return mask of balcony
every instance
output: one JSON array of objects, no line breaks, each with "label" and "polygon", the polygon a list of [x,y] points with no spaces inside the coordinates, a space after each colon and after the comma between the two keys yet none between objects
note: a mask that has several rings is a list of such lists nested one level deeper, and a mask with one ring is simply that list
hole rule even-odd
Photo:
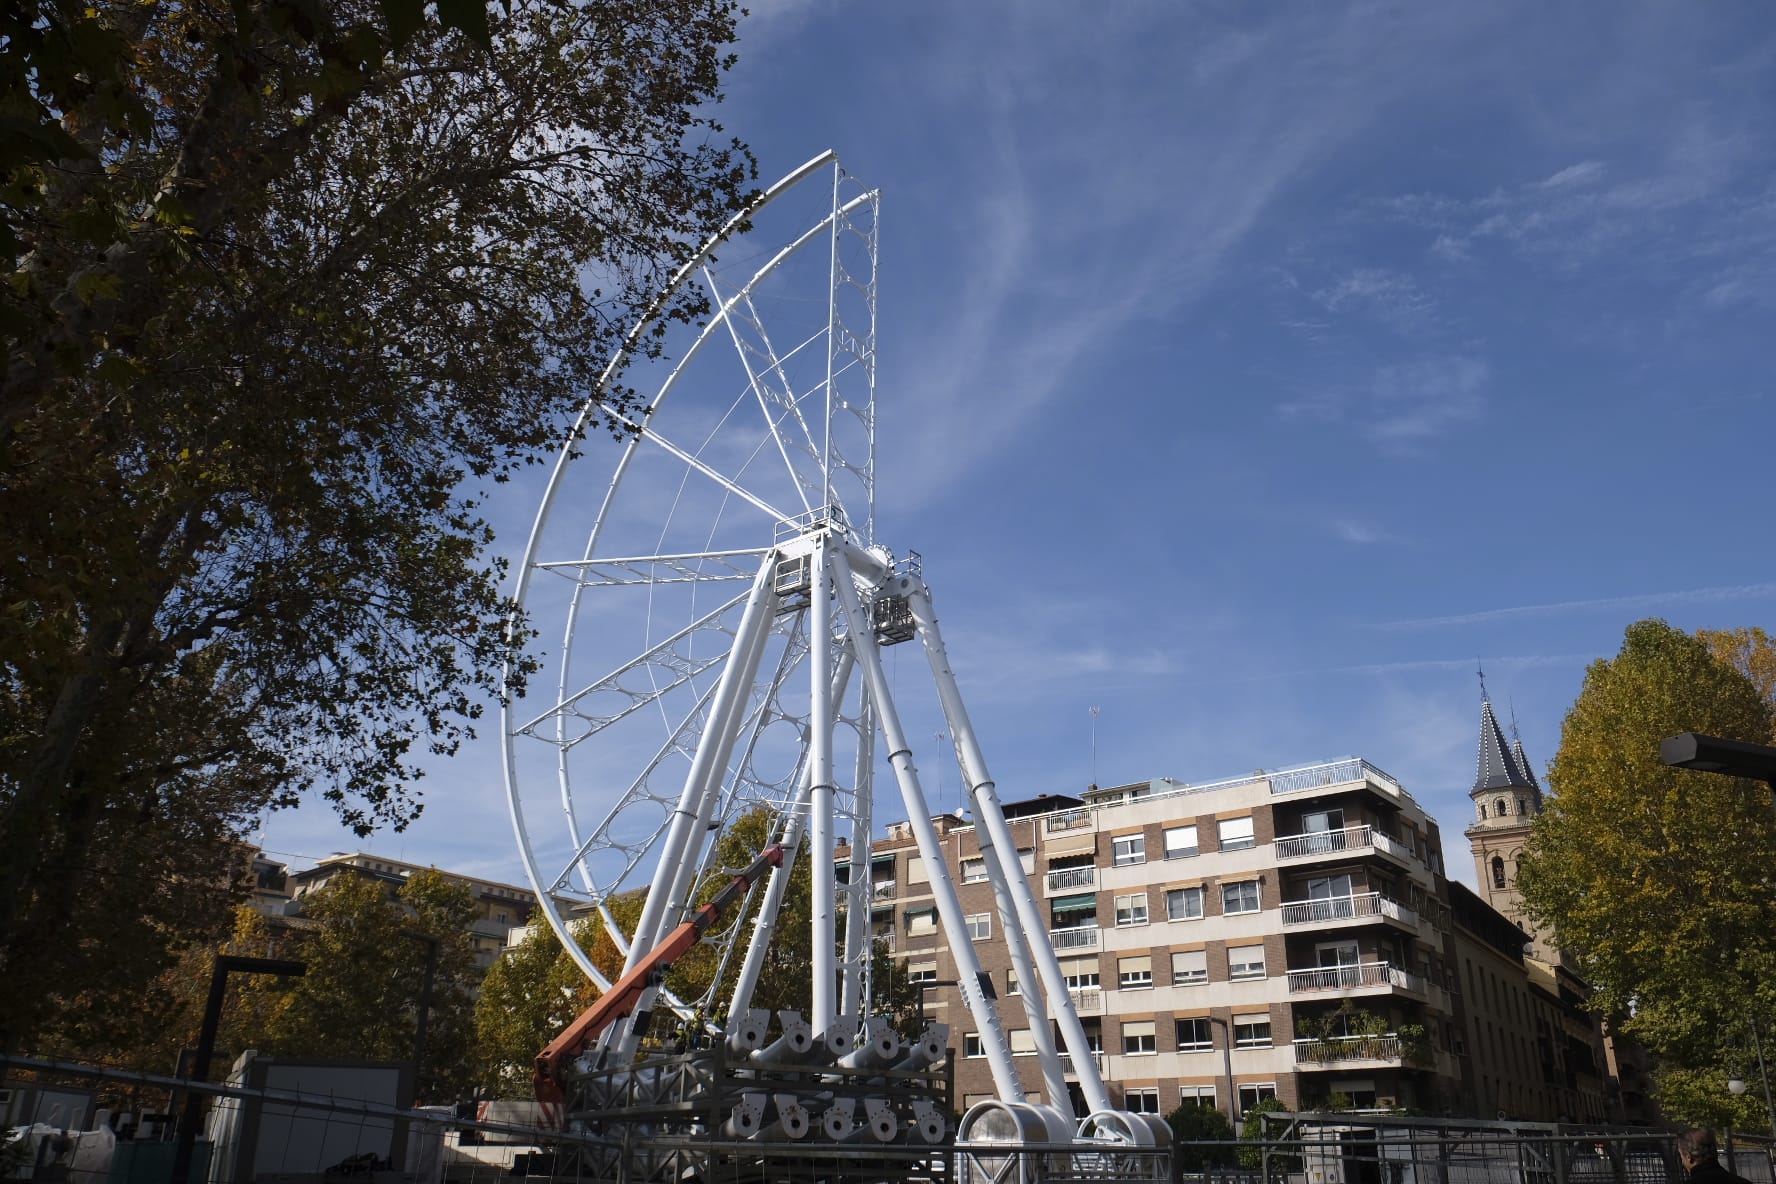
[{"label": "balcony", "polygon": [[1287,974],[1288,990],[1292,993],[1335,991],[1343,992],[1400,989],[1423,996],[1427,986],[1420,976],[1392,966],[1386,962],[1370,962],[1329,967],[1289,970]]},{"label": "balcony", "polygon": [[1091,825],[1092,818],[1090,809],[1075,809],[1047,815],[1045,819],[1045,831],[1050,834],[1084,828]]},{"label": "balcony", "polygon": [[[1063,1052],[1060,1057],[1064,1074],[1068,1077],[1077,1077],[1077,1072],[1072,1055]],[[1101,1075],[1103,1070],[1103,1055],[1100,1051],[1090,1054],[1093,1062]]]},{"label": "balcony", "polygon": [[[1405,1061],[1404,1051],[1397,1035],[1384,1034],[1371,1036],[1338,1037],[1321,1040],[1297,1040],[1293,1043],[1295,1063],[1304,1068],[1398,1067]],[[1356,1065],[1352,1062],[1365,1062],[1369,1064]]]},{"label": "balcony", "polygon": [[870,898],[871,902],[891,901],[896,897],[897,889],[897,883],[892,880],[874,882],[871,887]]},{"label": "balcony", "polygon": [[1376,892],[1284,902],[1281,909],[1283,925],[1324,925],[1337,922],[1365,920],[1378,917],[1396,921],[1409,927],[1416,926],[1418,917],[1411,909]]},{"label": "balcony", "polygon": [[1411,860],[1411,852],[1404,845],[1366,824],[1337,829],[1278,837],[1273,844],[1273,858],[1278,862],[1333,857],[1373,850],[1387,855],[1404,863]]},{"label": "balcony", "polygon": [[1046,873],[1046,889],[1049,894],[1072,891],[1083,888],[1094,888],[1096,883],[1096,866],[1083,866],[1051,870]]},{"label": "balcony", "polygon": [[1098,1015],[1104,1013],[1103,992],[1099,987],[1073,989],[1068,992],[1076,1014],[1081,1015]]},{"label": "balcony", "polygon": [[1055,951],[1098,949],[1099,944],[1099,928],[1095,924],[1090,925],[1051,929],[1049,933],[1052,946]]}]

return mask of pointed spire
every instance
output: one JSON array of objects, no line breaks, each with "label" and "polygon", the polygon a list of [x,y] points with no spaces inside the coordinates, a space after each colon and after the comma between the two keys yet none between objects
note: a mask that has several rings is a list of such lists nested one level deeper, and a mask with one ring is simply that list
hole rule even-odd
[{"label": "pointed spire", "polygon": [[1533,768],[1525,753],[1519,734],[1513,701],[1509,706],[1511,720],[1512,754],[1518,769],[1528,787],[1539,791],[1540,787]]},{"label": "pointed spire", "polygon": [[1519,768],[1488,700],[1483,700],[1482,707],[1476,779],[1471,794],[1511,788],[1528,788],[1527,775]]}]

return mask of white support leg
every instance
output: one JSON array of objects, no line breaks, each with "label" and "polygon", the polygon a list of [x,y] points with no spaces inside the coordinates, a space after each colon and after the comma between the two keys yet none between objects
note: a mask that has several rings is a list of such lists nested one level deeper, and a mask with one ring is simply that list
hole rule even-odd
[{"label": "white support leg", "polygon": [[[845,1015],[865,1016],[868,1012],[872,993],[873,920],[871,910],[873,901],[871,836],[873,832],[873,805],[872,796],[874,717],[866,694],[859,703],[855,776],[853,783],[852,856],[840,1007]],[[842,660],[848,673],[856,659],[848,649]],[[859,874],[859,857],[865,861]]]},{"label": "white support leg", "polygon": [[[977,829],[1003,851],[1016,852],[1015,842],[1006,821],[949,663],[928,590],[920,581],[909,592],[908,601],[933,674],[960,764],[969,787]],[[1008,885],[1023,931],[1028,937],[1052,1014],[1059,1025],[1090,1111],[1115,1110],[1099,1074],[1047,932],[1046,925],[1025,877],[1020,874]]]},{"label": "white support leg", "polygon": [[974,1021],[1000,1097],[1021,1100],[1023,1092],[996,1008],[982,990],[980,965],[967,931],[956,889],[947,872],[942,845],[934,827],[901,722],[896,711],[873,632],[866,627],[846,550],[835,549],[831,561],[835,586],[851,629],[850,638],[889,750],[889,756],[922,860],[930,872],[934,901],[957,966],[958,989]]},{"label": "white support leg", "polygon": [[834,856],[834,788],[832,670],[833,603],[830,591],[830,534],[823,533],[814,541],[809,634],[810,711],[808,749],[810,758],[811,914],[812,993],[810,1019],[816,1035],[827,1033],[837,1021],[836,990],[836,880]]},{"label": "white support leg", "polygon": [[[748,598],[713,699],[697,749],[663,843],[654,886],[648,893],[625,963],[625,973],[655,947],[686,896],[700,862],[701,844],[739,728],[747,699],[770,626],[775,554],[765,556]],[[602,1046],[615,1049],[626,1060],[635,1048],[634,1019],[650,1008],[656,989],[650,988],[638,1003],[634,1015],[611,1026]]]},{"label": "white support leg", "polygon": [[1039,1061],[1049,1102],[1070,1119],[1074,1118],[1063,1065],[1055,1045],[1039,977],[1029,953],[1029,946],[1018,917],[1010,887],[1011,877],[1023,878],[1023,870],[1016,850],[1002,850],[992,842],[985,829],[977,827],[981,852],[992,888],[1012,967],[1020,985],[1020,996]]},{"label": "white support leg", "polygon": [[[749,1008],[763,969],[783,901],[806,835],[811,776],[809,766],[803,766],[797,796],[791,804],[779,840],[784,850],[784,861],[770,873],[728,1010],[730,1016],[739,1015]],[[836,705],[844,700],[855,659],[847,652],[842,655],[834,679],[832,700]],[[846,1008],[846,1014],[858,1014],[855,1009]]]}]

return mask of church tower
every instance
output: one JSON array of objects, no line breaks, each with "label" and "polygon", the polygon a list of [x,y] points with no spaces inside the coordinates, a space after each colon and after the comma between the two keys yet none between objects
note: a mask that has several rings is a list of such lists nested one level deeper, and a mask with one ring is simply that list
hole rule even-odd
[{"label": "church tower", "polygon": [[1469,796],[1475,807],[1475,820],[1465,832],[1473,855],[1480,894],[1489,905],[1518,925],[1533,944],[1530,955],[1553,966],[1561,964],[1560,950],[1537,933],[1526,915],[1517,886],[1517,864],[1535,816],[1541,809],[1541,792],[1519,740],[1508,744],[1488,699],[1482,701],[1476,778]]}]

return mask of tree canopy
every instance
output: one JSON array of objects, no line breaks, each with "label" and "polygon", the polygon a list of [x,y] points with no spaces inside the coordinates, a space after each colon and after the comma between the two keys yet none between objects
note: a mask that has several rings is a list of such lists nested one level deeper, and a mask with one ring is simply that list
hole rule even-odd
[{"label": "tree canopy", "polygon": [[[318,796],[358,833],[408,823],[419,811],[417,755],[455,751],[506,668],[523,678],[477,502],[487,486],[566,439],[572,410],[598,386],[626,331],[644,316],[692,321],[706,310],[692,291],[653,307],[664,279],[749,199],[752,157],[712,120],[738,10],[730,0],[516,0],[492,11],[484,45],[459,30],[476,25],[472,0],[419,20],[412,0],[248,0],[224,6],[33,0],[6,9],[0,51],[11,119],[0,138],[0,211],[14,256],[0,295],[0,516],[10,535],[0,559],[0,1044],[29,1042],[101,998],[120,1008],[179,947],[226,926],[238,834],[264,809]],[[606,403],[629,408],[633,397],[613,382]]]},{"label": "tree canopy", "polygon": [[[1538,926],[1551,926],[1595,989],[1594,1006],[1607,1015],[1623,1017],[1626,1030],[1660,1055],[1670,1075],[1661,1103],[1679,1101],[1684,1070],[1709,1069],[1703,1076],[1724,1084],[1723,1066],[1750,1043],[1747,1021],[1755,1019],[1767,1034],[1776,1009],[1776,833],[1768,785],[1664,766],[1659,759],[1659,739],[1685,730],[1761,743],[1770,737],[1771,713],[1757,686],[1734,666],[1716,659],[1705,642],[1655,619],[1630,625],[1618,656],[1593,663],[1563,727],[1561,745],[1548,773],[1549,794],[1523,854],[1519,882],[1529,913]],[[1715,1117],[1691,1102],[1687,1118]]]}]

